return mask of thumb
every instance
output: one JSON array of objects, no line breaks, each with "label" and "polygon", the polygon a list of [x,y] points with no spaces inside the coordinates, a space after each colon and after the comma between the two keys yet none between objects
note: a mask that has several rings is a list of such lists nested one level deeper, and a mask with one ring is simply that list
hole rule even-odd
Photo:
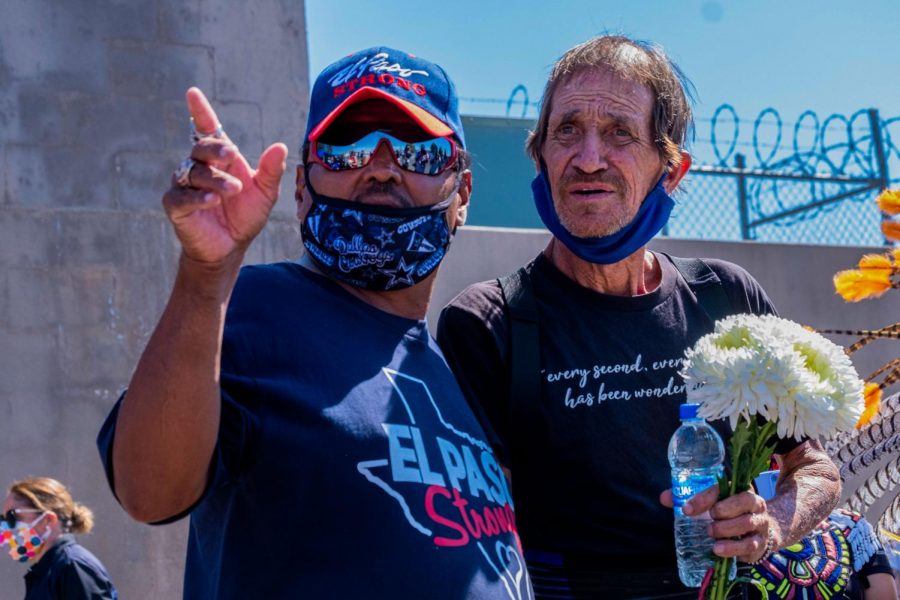
[{"label": "thumb", "polygon": [[660,494],[659,499],[660,503],[664,506],[670,508],[674,507],[673,497],[671,489],[667,489]]},{"label": "thumb", "polygon": [[258,167],[253,179],[256,185],[268,198],[273,199],[277,197],[279,192],[281,179],[286,167],[285,163],[288,152],[286,145],[282,143],[275,143],[266,149],[260,157]]}]

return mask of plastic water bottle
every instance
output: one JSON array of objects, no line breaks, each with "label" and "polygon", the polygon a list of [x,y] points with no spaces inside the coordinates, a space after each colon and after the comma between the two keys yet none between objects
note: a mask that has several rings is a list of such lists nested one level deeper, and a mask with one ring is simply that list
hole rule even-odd
[{"label": "plastic water bottle", "polygon": [[680,417],[682,424],[674,433],[668,446],[668,456],[671,468],[675,519],[675,546],[680,580],[688,587],[699,587],[708,569],[713,566],[714,556],[712,552],[714,541],[706,531],[711,520],[708,515],[685,516],[682,512],[682,505],[694,495],[715,484],[721,472],[725,454],[723,442],[717,432],[701,418],[697,416],[699,405],[687,403],[680,406]]}]

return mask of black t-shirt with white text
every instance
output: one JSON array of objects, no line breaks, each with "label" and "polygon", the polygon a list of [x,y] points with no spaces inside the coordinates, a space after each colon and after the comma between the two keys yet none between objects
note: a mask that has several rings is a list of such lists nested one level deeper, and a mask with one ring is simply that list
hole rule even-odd
[{"label": "black t-shirt with white text", "polygon": [[[512,481],[520,534],[526,549],[594,558],[598,568],[641,564],[656,568],[674,567],[673,514],[659,502],[659,493],[671,485],[666,445],[679,423],[678,406],[685,401],[685,386],[679,374],[685,351],[714,325],[668,257],[657,254],[662,270],[661,284],[653,292],[632,298],[600,294],[570,280],[541,255],[528,266],[538,310],[541,373],[539,399],[529,416],[537,425],[528,429],[529,465],[525,473],[513,467]],[[488,435],[506,464],[510,464],[510,385],[508,317],[498,282],[490,281],[471,285],[444,309],[438,328],[438,340],[469,401],[489,424]],[[705,260],[719,277],[735,312],[774,313],[774,307],[759,284],[744,269],[721,260]],[[722,424],[716,424],[721,433],[728,435]]]}]

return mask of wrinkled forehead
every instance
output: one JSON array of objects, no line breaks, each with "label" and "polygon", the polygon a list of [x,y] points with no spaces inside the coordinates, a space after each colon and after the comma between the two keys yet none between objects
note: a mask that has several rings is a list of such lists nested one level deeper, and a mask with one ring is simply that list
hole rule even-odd
[{"label": "wrinkled forehead", "polygon": [[616,68],[605,65],[600,66],[582,67],[577,69],[561,78],[561,84],[572,82],[577,82],[581,83],[587,80],[597,80],[605,82],[609,85],[624,85],[634,92],[639,92],[651,95],[653,91],[646,78],[637,72],[622,68]]},{"label": "wrinkled forehead", "polygon": [[562,114],[577,110],[597,111],[614,115],[627,116],[631,119],[648,125],[651,121],[655,103],[654,93],[650,86],[637,79],[630,79],[607,67],[585,67],[563,77],[559,81],[550,101],[550,120],[558,119]]}]

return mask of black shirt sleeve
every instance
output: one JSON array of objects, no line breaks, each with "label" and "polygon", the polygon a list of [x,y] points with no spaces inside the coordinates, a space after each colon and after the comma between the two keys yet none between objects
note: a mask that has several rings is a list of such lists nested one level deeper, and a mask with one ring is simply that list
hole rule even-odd
[{"label": "black shirt sleeve", "polygon": [[505,453],[507,402],[510,385],[509,366],[506,359],[507,333],[504,304],[499,287],[495,282],[482,282],[469,287],[447,305],[441,313],[437,328],[437,341],[469,404],[481,423],[491,444],[503,463],[508,466],[509,460]]},{"label": "black shirt sleeve", "polygon": [[772,314],[777,316],[777,310],[765,291],[750,273],[738,265],[717,259],[708,258],[703,259],[721,280],[732,307],[738,312],[760,315]]},{"label": "black shirt sleeve", "polygon": [[893,575],[893,570],[889,558],[884,549],[880,548],[873,554],[871,559],[863,565],[859,572],[862,577],[879,573],[884,573]]},{"label": "black shirt sleeve", "polygon": [[[150,524],[163,525],[178,521],[186,516],[207,496],[210,491],[226,480],[237,477],[253,455],[252,451],[256,433],[259,427],[257,414],[247,406],[236,401],[224,388],[221,393],[222,400],[218,440],[210,464],[206,488],[198,499],[189,507],[182,512]],[[113,447],[117,425],[118,412],[128,390],[125,391],[114,406],[102,426],[97,438],[97,445],[108,486],[118,501],[115,488],[113,457]],[[223,381],[229,378],[223,373]]]}]

